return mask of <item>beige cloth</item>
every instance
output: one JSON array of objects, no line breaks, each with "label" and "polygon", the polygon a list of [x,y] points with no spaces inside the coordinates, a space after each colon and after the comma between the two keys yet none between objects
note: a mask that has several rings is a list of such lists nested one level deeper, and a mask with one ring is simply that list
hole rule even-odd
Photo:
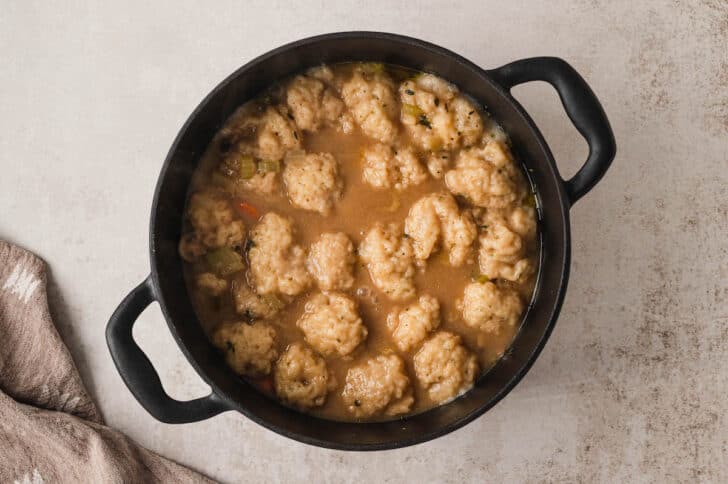
[{"label": "beige cloth", "polygon": [[50,317],[47,301],[45,264],[33,254],[0,240],[0,483],[38,484],[55,482],[124,483],[172,482],[189,483],[209,483],[209,479],[141,447],[119,432],[104,426],[100,415],[84,386],[68,350],[60,338]]}]

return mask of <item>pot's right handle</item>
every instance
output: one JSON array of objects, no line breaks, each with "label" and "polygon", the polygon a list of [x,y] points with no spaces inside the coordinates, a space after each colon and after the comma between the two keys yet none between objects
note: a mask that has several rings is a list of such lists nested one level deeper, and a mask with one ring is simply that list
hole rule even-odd
[{"label": "pot's right handle", "polygon": [[536,57],[517,61],[487,72],[489,75],[506,89],[510,90],[515,85],[538,80],[547,82],[555,88],[569,117],[577,129],[587,141],[589,149],[588,159],[579,171],[569,180],[564,182],[566,192],[572,205],[589,191],[604,176],[616,153],[616,146],[613,133],[608,120],[596,96],[582,77],[574,68],[562,59],[553,57]]},{"label": "pot's right handle", "polygon": [[106,337],[113,361],[126,385],[142,406],[153,416],[160,421],[167,423],[185,423],[203,420],[230,409],[214,392],[204,397],[186,401],[179,401],[170,397],[164,390],[159,377],[151,362],[134,340],[132,334],[132,328],[137,318],[146,307],[155,300],[153,283],[150,276],[129,293],[112,315],[106,329]]}]

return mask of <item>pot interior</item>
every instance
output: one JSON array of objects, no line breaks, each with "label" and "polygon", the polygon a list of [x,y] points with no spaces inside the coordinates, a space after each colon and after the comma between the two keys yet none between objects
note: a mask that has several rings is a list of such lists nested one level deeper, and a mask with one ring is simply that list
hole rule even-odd
[{"label": "pot interior", "polygon": [[[568,273],[569,257],[568,213],[561,181],[549,150],[542,137],[522,108],[481,69],[451,52],[414,39],[386,34],[354,32],[321,36],[293,43],[270,52],[241,68],[216,87],[191,115],[173,144],[161,172],[154,199],[150,229],[151,265],[160,305],[174,337],[191,363],[206,382],[235,409],[257,422],[283,435],[316,445],[344,449],[368,450],[398,447],[428,440],[458,428],[492,407],[517,383],[533,362],[547,339],[559,310]],[[490,113],[510,136],[516,157],[528,168],[528,174],[537,191],[542,248],[538,281],[524,323],[505,356],[478,380],[471,391],[448,404],[404,419],[372,423],[351,423],[327,421],[296,412],[263,395],[233,373],[207,339],[197,319],[187,293],[181,261],[177,251],[187,190],[198,161],[215,133],[233,111],[275,81],[319,64],[347,61],[365,61],[382,62],[433,73],[451,82],[488,109]]]}]

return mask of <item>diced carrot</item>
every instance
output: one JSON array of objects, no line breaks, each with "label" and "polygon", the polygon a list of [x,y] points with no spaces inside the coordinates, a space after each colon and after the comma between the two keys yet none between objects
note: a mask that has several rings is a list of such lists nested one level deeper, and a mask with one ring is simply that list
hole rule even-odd
[{"label": "diced carrot", "polygon": [[249,217],[256,220],[259,218],[260,214],[257,208],[251,204],[243,201],[238,204],[238,208],[240,212]]},{"label": "diced carrot", "polygon": [[257,385],[260,390],[265,393],[269,393],[269,394],[273,393],[273,379],[270,377],[265,377],[257,380]]}]

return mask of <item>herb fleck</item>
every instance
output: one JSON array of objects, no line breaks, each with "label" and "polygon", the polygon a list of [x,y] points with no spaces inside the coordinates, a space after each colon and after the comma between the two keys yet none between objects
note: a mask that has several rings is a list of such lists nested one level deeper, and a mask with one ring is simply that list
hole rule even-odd
[{"label": "herb fleck", "polygon": [[431,129],[432,128],[431,123],[426,116],[427,115],[422,114],[418,116],[417,123],[418,124],[422,125],[429,129]]},{"label": "herb fleck", "polygon": [[405,90],[405,92],[407,95],[413,95],[415,94],[413,90],[409,89]]}]

